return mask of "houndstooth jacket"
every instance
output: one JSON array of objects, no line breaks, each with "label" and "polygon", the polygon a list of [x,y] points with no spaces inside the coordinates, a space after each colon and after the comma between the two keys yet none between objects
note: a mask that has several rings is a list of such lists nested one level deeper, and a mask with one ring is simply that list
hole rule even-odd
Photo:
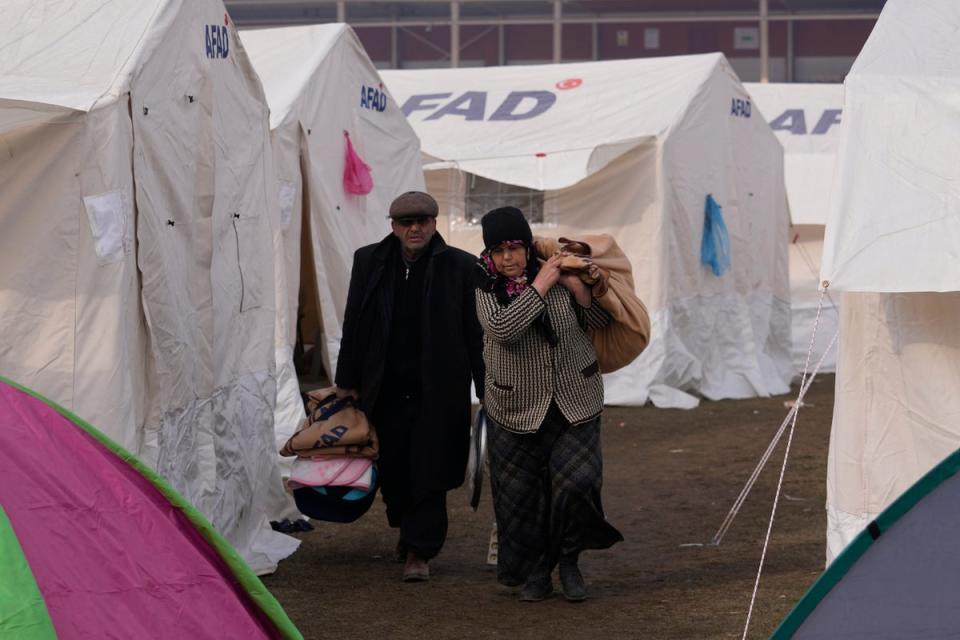
[{"label": "houndstooth jacket", "polygon": [[[544,298],[531,286],[505,306],[499,303],[494,293],[476,289],[477,314],[484,332],[483,358],[486,365],[484,403],[488,415],[498,424],[513,432],[536,432],[541,425],[553,400],[570,424],[584,423],[600,415],[603,405],[603,384],[595,352],[588,333],[589,329],[606,326],[611,317],[598,303],[586,308],[581,307],[566,288],[558,284],[551,288]],[[533,323],[547,309],[558,340],[553,346]]]}]

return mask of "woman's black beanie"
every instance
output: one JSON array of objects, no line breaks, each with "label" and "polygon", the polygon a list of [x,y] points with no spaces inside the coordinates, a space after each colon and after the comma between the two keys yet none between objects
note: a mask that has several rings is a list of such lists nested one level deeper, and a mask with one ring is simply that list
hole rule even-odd
[{"label": "woman's black beanie", "polygon": [[485,249],[489,250],[506,241],[521,241],[529,248],[532,244],[532,231],[526,219],[520,209],[508,206],[494,209],[485,214],[481,220],[483,238]]}]

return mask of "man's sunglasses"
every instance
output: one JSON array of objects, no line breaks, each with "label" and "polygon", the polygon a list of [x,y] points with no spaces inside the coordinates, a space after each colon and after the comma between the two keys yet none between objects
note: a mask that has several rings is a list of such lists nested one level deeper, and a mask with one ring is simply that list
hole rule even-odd
[{"label": "man's sunglasses", "polygon": [[410,227],[416,224],[422,227],[427,225],[430,221],[435,220],[433,216],[422,215],[420,216],[411,216],[395,218],[392,221],[396,224],[402,227]]}]

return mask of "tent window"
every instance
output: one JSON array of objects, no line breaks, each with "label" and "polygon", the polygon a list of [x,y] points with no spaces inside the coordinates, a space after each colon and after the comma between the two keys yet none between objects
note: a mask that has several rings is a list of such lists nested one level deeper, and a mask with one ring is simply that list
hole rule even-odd
[{"label": "tent window", "polygon": [[492,209],[505,206],[513,206],[519,208],[531,224],[541,224],[545,222],[544,211],[544,192],[490,180],[477,175],[469,174],[467,180],[465,197],[466,211],[466,223],[470,225],[478,225],[483,215]]},{"label": "tent window", "polygon": [[120,191],[111,191],[101,194],[84,197],[83,199],[94,240],[94,245],[98,260],[98,264],[107,264],[121,261],[125,253],[126,222],[122,195]]}]

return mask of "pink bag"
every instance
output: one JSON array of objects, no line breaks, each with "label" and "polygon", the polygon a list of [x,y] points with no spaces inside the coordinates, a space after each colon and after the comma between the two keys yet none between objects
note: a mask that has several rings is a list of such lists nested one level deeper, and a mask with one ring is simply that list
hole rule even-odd
[{"label": "pink bag", "polygon": [[348,193],[358,195],[366,195],[373,189],[373,182],[370,168],[356,152],[353,146],[348,132],[344,131],[346,145],[344,170],[343,177],[343,184],[344,190]]},{"label": "pink bag", "polygon": [[310,459],[304,458],[296,458],[288,481],[291,488],[326,486],[346,486],[366,490],[370,489],[373,462],[369,459],[333,456]]}]

